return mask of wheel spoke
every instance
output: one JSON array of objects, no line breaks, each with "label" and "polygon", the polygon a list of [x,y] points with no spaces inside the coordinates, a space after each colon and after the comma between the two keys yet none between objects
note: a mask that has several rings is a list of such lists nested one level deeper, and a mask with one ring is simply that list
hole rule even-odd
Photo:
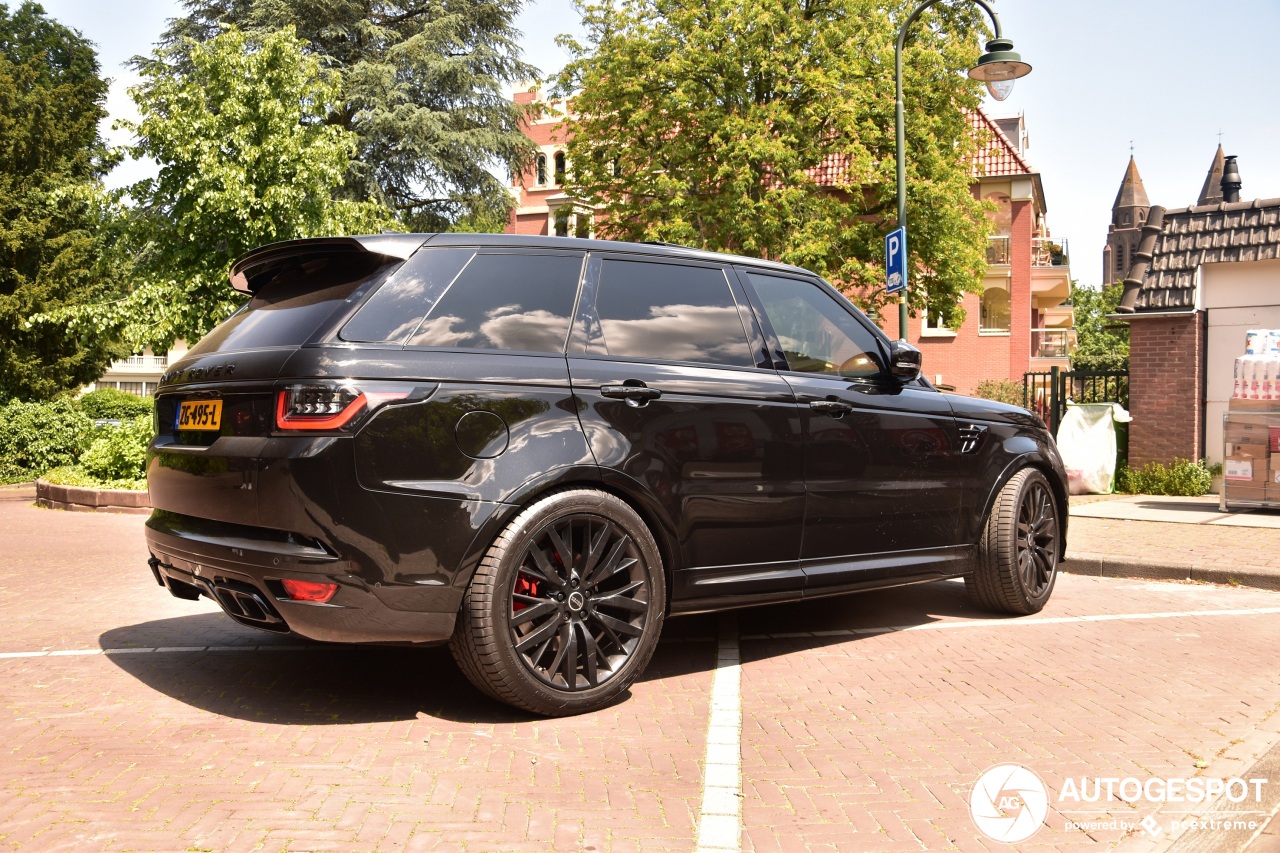
[{"label": "wheel spoke", "polygon": [[593,574],[593,576],[585,580],[585,585],[589,588],[593,589],[606,580],[621,571],[628,569],[638,561],[633,558],[623,559],[624,550],[630,545],[630,538],[624,535],[617,542],[604,562]]},{"label": "wheel spoke", "polygon": [[552,545],[560,559],[561,568],[560,572],[564,577],[571,574],[574,561],[573,549],[564,541],[559,532],[554,525],[547,528],[547,533]]},{"label": "wheel spoke", "polygon": [[513,628],[544,616],[557,613],[559,606],[556,602],[538,599],[518,594],[513,597],[516,601],[525,603],[527,606],[518,611],[513,612],[509,620],[509,624]]},{"label": "wheel spoke", "polygon": [[592,600],[596,606],[616,607],[634,612],[646,612],[648,608],[648,602],[634,597],[635,593],[644,588],[646,584],[642,581],[637,581],[621,589],[616,590],[607,595],[597,597]]},{"label": "wheel spoke", "polygon": [[594,612],[590,616],[599,625],[605,636],[612,645],[616,652],[625,655],[629,654],[624,642],[613,630],[612,628],[599,618],[601,614]]},{"label": "wheel spoke", "polygon": [[584,561],[581,575],[584,582],[588,582],[597,564],[604,552],[614,529],[612,522],[606,521],[601,529],[590,542],[587,555]]},{"label": "wheel spoke", "polygon": [[564,589],[564,581],[543,550],[535,543],[530,546],[529,553],[537,566],[538,572],[526,565],[520,570],[559,589]]},{"label": "wheel spoke", "polygon": [[618,634],[624,634],[629,637],[636,637],[640,636],[642,632],[642,628],[627,622],[597,611],[593,614],[598,621],[603,625],[611,629]]},{"label": "wheel spoke", "polygon": [[576,627],[581,635],[583,670],[588,686],[596,686],[598,682],[598,647],[594,637],[585,623],[577,623]]},{"label": "wheel spoke", "polygon": [[[563,655],[563,675],[566,686],[571,690],[576,688],[579,651],[577,633],[572,623],[565,624],[565,631],[561,634],[566,638],[562,649]],[[555,666],[552,671],[556,671]]]},{"label": "wheel spoke", "polygon": [[538,644],[549,637],[554,635],[556,630],[560,623],[557,619],[548,619],[545,623],[526,635],[519,639],[515,646],[517,652],[523,653],[529,648]]}]

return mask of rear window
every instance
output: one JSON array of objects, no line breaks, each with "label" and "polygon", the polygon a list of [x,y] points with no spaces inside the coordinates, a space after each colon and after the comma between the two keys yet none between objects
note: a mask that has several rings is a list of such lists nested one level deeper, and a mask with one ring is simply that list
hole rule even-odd
[{"label": "rear window", "polygon": [[344,310],[357,288],[368,281],[385,277],[397,266],[379,254],[344,254],[301,258],[266,284],[238,311],[202,339],[192,350],[192,354],[301,345],[308,340],[340,310]]}]

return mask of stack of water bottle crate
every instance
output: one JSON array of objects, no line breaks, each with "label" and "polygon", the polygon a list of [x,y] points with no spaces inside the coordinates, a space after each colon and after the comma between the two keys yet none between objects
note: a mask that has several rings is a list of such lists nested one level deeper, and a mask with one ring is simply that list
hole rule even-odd
[{"label": "stack of water bottle crate", "polygon": [[1245,354],[1236,358],[1234,391],[1224,418],[1224,488],[1221,502],[1224,509],[1236,505],[1280,507],[1280,330],[1250,330],[1247,334]]}]

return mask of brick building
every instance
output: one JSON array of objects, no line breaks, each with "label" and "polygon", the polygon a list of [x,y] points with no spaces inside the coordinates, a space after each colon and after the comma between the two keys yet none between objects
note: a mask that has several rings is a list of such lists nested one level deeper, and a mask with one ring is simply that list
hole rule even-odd
[{"label": "brick building", "polygon": [[[1045,198],[1040,174],[1031,167],[1026,157],[1027,137],[1023,116],[995,120],[980,110],[970,114],[971,127],[977,138],[986,140],[972,164],[972,189],[976,197],[992,202],[996,209],[992,215],[995,233],[989,240],[983,293],[964,296],[965,322],[958,330],[946,329],[925,315],[910,318],[908,339],[923,351],[925,372],[938,385],[948,385],[963,393],[972,393],[982,379],[1010,379],[1020,382],[1027,371],[1047,371],[1053,366],[1065,367],[1074,339],[1072,307],[1062,304],[1069,298],[1071,278],[1066,240],[1056,244],[1048,235]],[[895,316],[881,321],[888,332],[897,333]]]},{"label": "brick building", "polygon": [[[1240,183],[1233,157],[1224,157],[1219,146],[1196,204],[1171,211],[1157,205],[1142,208],[1143,223],[1123,280],[1124,290],[1116,317],[1130,326],[1130,407],[1129,460],[1132,467],[1180,458],[1222,461],[1222,415],[1232,394],[1234,359],[1244,353],[1245,333],[1250,328],[1280,328],[1280,198],[1239,202]],[[1114,256],[1107,254],[1103,263],[1114,262]]]},{"label": "brick building", "polygon": [[[1046,208],[1041,178],[1026,159],[1027,136],[1022,115],[997,120],[980,111],[969,114],[973,133],[984,142],[972,166],[974,196],[993,202],[995,232],[987,248],[988,267],[982,293],[965,295],[966,322],[953,331],[924,315],[911,318],[908,339],[923,351],[925,373],[933,382],[971,394],[982,379],[1010,379],[1021,382],[1024,372],[1065,365],[1074,340],[1072,307],[1063,304],[1070,295],[1070,273],[1065,241],[1060,245],[1050,240],[1045,218]],[[592,233],[591,210],[565,193],[564,178],[569,166],[558,117],[567,108],[563,102],[550,102],[542,117],[526,125],[526,134],[538,148],[533,168],[513,178],[512,189],[516,203],[506,233],[589,237]],[[518,104],[539,102],[542,94],[534,87],[514,95]],[[897,334],[897,312],[890,310],[879,320],[890,334]],[[839,162],[824,162],[818,174],[839,174]]]}]

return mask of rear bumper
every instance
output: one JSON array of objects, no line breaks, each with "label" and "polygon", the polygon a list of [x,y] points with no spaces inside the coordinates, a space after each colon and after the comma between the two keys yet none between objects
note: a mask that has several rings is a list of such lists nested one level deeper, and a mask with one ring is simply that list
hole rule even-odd
[{"label": "rear bumper", "polygon": [[[145,525],[151,568],[157,581],[178,598],[195,599],[202,595],[214,601],[234,620],[248,626],[330,642],[439,644],[451,637],[462,593],[448,585],[368,584],[347,560],[334,556],[316,541],[278,531],[209,522],[156,511]],[[329,603],[299,602],[287,597],[280,582],[286,578],[337,583],[338,591]]]}]

